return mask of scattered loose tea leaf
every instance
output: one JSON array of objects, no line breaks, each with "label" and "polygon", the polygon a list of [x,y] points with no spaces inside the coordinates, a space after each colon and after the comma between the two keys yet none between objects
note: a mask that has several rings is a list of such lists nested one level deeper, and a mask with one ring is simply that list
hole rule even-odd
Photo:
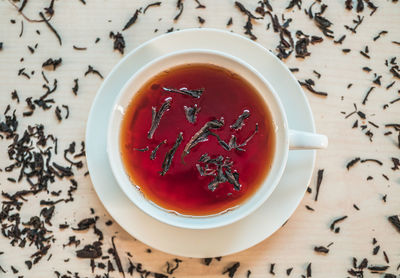
[{"label": "scattered loose tea leaf", "polygon": [[99,71],[94,69],[91,65],[88,65],[88,70],[85,72],[84,76],[87,76],[89,74],[93,74],[98,75],[102,80],[103,78],[103,77]]},{"label": "scattered loose tea leaf", "polygon": [[346,0],[345,2],[345,6],[347,10],[352,10],[353,7],[352,0]]},{"label": "scattered loose tea leaf", "polygon": [[374,41],[378,40],[381,36],[382,35],[389,33],[388,32],[384,30],[383,30],[379,32],[377,36],[373,38],[373,42]]},{"label": "scattered loose tea leaf", "polygon": [[362,51],[359,51],[361,55],[369,59],[370,59],[370,56],[368,54],[361,50]]},{"label": "scattered loose tea leaf", "polygon": [[153,2],[155,3],[151,3],[146,6],[143,11],[143,14],[145,14],[148,9],[148,8],[152,7],[161,6],[161,2]]},{"label": "scattered loose tea leaf", "polygon": [[122,276],[125,277],[125,275],[120,258],[117,250],[115,244],[115,236],[112,236],[111,240],[112,244],[112,254],[114,258],[116,264],[119,272],[122,273]]},{"label": "scattered loose tea leaf", "polygon": [[378,8],[378,7],[374,5],[372,1],[368,0],[364,1],[367,3],[368,8],[370,8],[372,10],[370,14],[371,17],[374,13],[375,13]]},{"label": "scattered loose tea leaf", "polygon": [[385,262],[389,264],[390,262],[387,254],[384,250],[383,252],[383,254],[385,261]]},{"label": "scattered loose tea leaf", "polygon": [[49,58],[49,59],[45,61],[42,65],[43,69],[44,68],[51,66],[53,67],[53,70],[57,70],[56,69],[62,62],[62,58],[56,59]]},{"label": "scattered loose tea leaf", "polygon": [[389,222],[394,226],[396,230],[400,233],[400,220],[398,215],[393,215],[388,217]]},{"label": "scattered loose tea leaf", "polygon": [[177,3],[176,7],[180,10],[179,11],[178,14],[174,17],[174,21],[177,21],[180,17],[183,12],[184,7],[183,0],[178,0]]},{"label": "scattered loose tea leaf", "polygon": [[206,6],[202,4],[201,4],[199,0],[195,0],[195,2],[199,5],[195,7],[197,8],[195,9],[199,9],[202,8],[202,9],[206,8]]},{"label": "scattered loose tea leaf", "polygon": [[291,0],[286,8],[286,9],[290,9],[294,7],[295,6],[297,6],[300,11],[301,9],[302,1],[300,0]]},{"label": "scattered loose tea leaf", "polygon": [[76,95],[77,95],[79,88],[79,79],[77,78],[78,79],[74,79],[74,87],[72,88],[72,92]]},{"label": "scattered loose tea leaf", "polygon": [[87,218],[82,220],[77,224],[77,228],[71,228],[74,230],[80,231],[89,229],[90,227],[96,223],[96,219],[94,218]]},{"label": "scattered loose tea leaf", "polygon": [[365,105],[368,99],[369,95],[373,90],[374,89],[376,88],[374,87],[370,87],[365,96],[362,102],[363,105]]},{"label": "scattered loose tea leaf", "polygon": [[212,258],[204,258],[203,260],[205,265],[209,266],[212,261]]},{"label": "scattered loose tea leaf", "polygon": [[172,275],[174,272],[174,271],[178,269],[180,264],[183,261],[181,260],[176,258],[172,261],[176,264],[174,265],[173,265],[169,262],[167,261],[166,263],[167,267],[166,271],[167,273]]},{"label": "scattered loose tea leaf", "polygon": [[24,23],[22,19],[21,21],[21,28],[20,32],[19,37],[22,37],[24,30]]},{"label": "scattered loose tea leaf", "polygon": [[321,43],[323,40],[323,38],[322,37],[314,36],[315,35],[311,36],[311,44]]},{"label": "scattered loose tea leaf", "polygon": [[125,45],[125,41],[123,36],[122,34],[118,32],[115,34],[112,32],[110,32],[109,37],[114,40],[113,48],[118,51],[122,54],[124,54]]},{"label": "scattered loose tea leaf", "polygon": [[312,274],[311,263],[309,263],[306,270],[306,277],[309,278],[307,277],[312,277]]},{"label": "scattered loose tea leaf", "polygon": [[226,268],[222,273],[223,274],[229,274],[227,275],[231,278],[233,278],[236,272],[240,266],[240,262],[237,262],[232,265]]},{"label": "scattered loose tea leaf", "polygon": [[318,72],[314,70],[313,69],[313,73],[317,76],[318,80],[321,76],[322,75]]},{"label": "scattered loose tea leaf", "polygon": [[354,20],[352,21],[356,24],[355,25],[354,27],[349,27],[348,25],[344,25],[344,26],[348,31],[349,29],[352,33],[356,33],[357,28],[360,26],[364,19],[364,17],[361,17],[358,15],[356,20]]},{"label": "scattered loose tea leaf", "polygon": [[313,208],[307,205],[305,205],[306,209],[311,211],[315,211]]},{"label": "scattered loose tea leaf", "polygon": [[373,79],[373,83],[379,85],[381,85],[381,81],[379,80],[383,77],[380,75],[379,76],[378,75],[374,81]]},{"label": "scattered loose tea leaf", "polygon": [[329,253],[329,249],[323,246],[315,246],[314,249],[315,252],[320,253],[328,254]]},{"label": "scattered loose tea leaf", "polygon": [[102,248],[101,250],[102,243],[98,241],[96,241],[91,244],[85,245],[84,248],[76,251],[76,254],[78,258],[89,258],[93,259],[98,258],[102,256]]},{"label": "scattered loose tea leaf", "polygon": [[87,47],[80,47],[73,45],[73,49],[75,50],[82,51],[87,50]]},{"label": "scattered loose tea leaf", "polygon": [[336,219],[332,222],[330,226],[330,230],[333,231],[336,229],[335,225],[340,222],[346,219],[348,216],[344,216],[340,217]]},{"label": "scattered loose tea leaf", "polygon": [[366,119],[366,115],[361,111],[357,111],[357,113],[361,119]]},{"label": "scattered loose tea leaf", "polygon": [[388,266],[384,266],[376,265],[374,266],[368,266],[368,269],[373,272],[379,272],[384,271],[390,267]]},{"label": "scattered loose tea leaf", "polygon": [[310,82],[305,82],[299,81],[299,84],[304,87],[305,87],[311,92],[317,95],[318,95],[326,97],[328,94],[325,92],[320,91],[316,91],[313,87],[314,86],[309,83]]},{"label": "scattered loose tea leaf", "polygon": [[361,160],[359,157],[356,158],[347,163],[346,167],[348,171],[351,167],[352,167],[358,162]]},{"label": "scattered loose tea leaf", "polygon": [[48,19],[44,16],[42,12],[39,12],[39,15],[49,28],[55,35],[56,36],[58,40],[60,45],[62,45],[62,41],[60,36],[58,32],[56,30],[50,23]]},{"label": "scattered loose tea leaf", "polygon": [[237,7],[241,12],[247,16],[247,20],[245,25],[243,26],[246,35],[249,35],[250,39],[255,40],[258,38],[253,34],[252,30],[253,28],[252,19],[263,19],[259,17],[257,17],[251,13],[248,9],[245,8],[243,4],[237,1],[235,1],[235,7]]},{"label": "scattered loose tea leaf", "polygon": [[395,83],[395,81],[392,82],[386,86],[386,90],[390,89]]},{"label": "scattered loose tea leaf", "polygon": [[391,159],[393,163],[393,167],[391,169],[394,171],[399,170],[400,168],[399,169],[400,164],[400,160],[397,158],[392,157]]},{"label": "scattered loose tea leaf", "polygon": [[344,40],[346,37],[346,35],[342,35],[338,40],[334,41],[335,44],[342,44]]},{"label": "scattered loose tea leaf", "polygon": [[381,166],[384,164],[380,161],[376,159],[363,159],[359,161],[362,163],[371,162],[372,162],[376,163]]},{"label": "scattered loose tea leaf", "polygon": [[[123,28],[122,31],[124,31],[128,29],[130,27],[136,22],[141,11],[141,9],[137,9],[133,15],[128,21]],[[117,36],[119,34],[118,32]],[[111,34],[110,35],[111,37]]]},{"label": "scattered loose tea leaf", "polygon": [[13,90],[11,93],[11,99],[18,101],[16,102],[19,103],[20,101],[18,94],[16,90]]},{"label": "scattered loose tea leaf", "polygon": [[323,177],[324,169],[319,169],[318,171],[317,178],[316,193],[315,197],[315,201],[317,201],[318,200],[319,192]]},{"label": "scattered loose tea leaf", "polygon": [[271,263],[270,266],[269,273],[273,275],[275,275],[274,269],[275,265],[275,263]]},{"label": "scattered loose tea leaf", "polygon": [[62,120],[61,111],[59,107],[57,106],[55,110],[56,118],[57,116],[58,121],[61,121]]}]

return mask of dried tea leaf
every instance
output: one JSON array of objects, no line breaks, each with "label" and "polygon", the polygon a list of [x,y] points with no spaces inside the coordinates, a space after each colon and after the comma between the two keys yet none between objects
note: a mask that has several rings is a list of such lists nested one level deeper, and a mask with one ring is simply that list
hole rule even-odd
[{"label": "dried tea leaf", "polygon": [[183,134],[184,133],[180,132],[177,138],[175,143],[171,149],[166,153],[164,160],[162,164],[162,170],[160,173],[161,176],[165,175],[171,166],[172,160],[177,149],[181,143],[183,139]]},{"label": "dried tea leaf", "polygon": [[166,111],[168,111],[171,106],[171,105],[172,98],[170,97],[167,98],[166,98],[158,111],[157,112],[156,107],[152,107],[152,117],[151,126],[148,132],[147,138],[150,139],[152,139],[155,132],[160,123],[161,119]]}]

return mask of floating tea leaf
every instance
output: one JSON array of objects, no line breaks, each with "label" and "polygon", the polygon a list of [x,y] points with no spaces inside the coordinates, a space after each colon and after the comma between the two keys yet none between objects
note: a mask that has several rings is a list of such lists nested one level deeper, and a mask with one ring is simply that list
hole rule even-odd
[{"label": "floating tea leaf", "polygon": [[165,99],[164,103],[163,103],[158,111],[157,112],[156,107],[152,107],[152,118],[150,130],[149,130],[147,138],[150,139],[152,139],[155,132],[157,128],[158,127],[162,117],[167,110],[171,107],[171,103],[172,99],[171,97]]},{"label": "floating tea leaf", "polygon": [[156,158],[156,154],[158,150],[162,145],[167,143],[167,140],[165,140],[163,141],[157,145],[151,153],[150,158],[152,160],[154,160]]},{"label": "floating tea leaf", "polygon": [[164,160],[162,164],[162,170],[160,173],[161,176],[165,175],[169,169],[172,162],[172,160],[177,149],[181,143],[183,139],[183,134],[184,133],[180,132],[177,138],[175,143],[171,149],[166,153]]},{"label": "floating tea leaf", "polygon": [[219,120],[213,120],[208,122],[194,135],[192,137],[185,147],[181,157],[182,159],[188,154],[189,154],[190,150],[198,144],[198,143],[203,142],[208,140],[208,137],[210,133],[210,129],[217,129],[221,128],[224,124],[224,119],[222,118]]},{"label": "floating tea leaf", "polygon": [[178,89],[170,88],[163,87],[163,90],[169,92],[179,93],[185,95],[191,96],[195,98],[200,98],[200,97],[204,91],[204,88],[199,89],[195,90],[189,90],[185,88]]},{"label": "floating tea leaf", "polygon": [[238,118],[235,123],[230,126],[230,128],[237,130],[237,129],[241,129],[244,124],[244,120],[248,118],[250,115],[250,114],[249,110],[244,110],[243,112]]},{"label": "floating tea leaf", "polygon": [[200,112],[201,108],[196,105],[198,104],[196,104],[192,107],[190,107],[184,106],[184,109],[187,120],[191,123],[195,123],[197,118],[197,114]]}]

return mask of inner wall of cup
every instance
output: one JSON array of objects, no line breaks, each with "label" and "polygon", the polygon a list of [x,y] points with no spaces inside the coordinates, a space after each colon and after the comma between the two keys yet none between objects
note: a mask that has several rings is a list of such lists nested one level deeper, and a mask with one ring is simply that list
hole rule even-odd
[{"label": "inner wall of cup", "polygon": [[[148,76],[153,76],[163,71],[178,65],[192,63],[208,63],[217,65],[227,69],[241,76],[256,88],[256,89],[265,101],[274,124],[276,126],[275,133],[275,151],[271,169],[267,174],[266,179],[270,178],[274,167],[277,164],[278,146],[285,136],[280,136],[281,132],[277,126],[285,127],[285,122],[279,112],[279,105],[274,104],[272,108],[270,102],[275,102],[272,92],[254,72],[238,62],[227,57],[212,53],[206,52],[202,53],[197,52],[193,53],[173,54],[167,57],[163,57],[147,66],[141,71],[130,79],[118,100],[118,105],[122,104],[124,111],[136,93],[148,80]],[[120,132],[122,115],[116,119],[118,123],[116,135],[114,138],[118,142],[113,146],[118,146],[118,161],[120,173],[126,177],[121,180],[121,186],[130,199],[144,211],[154,217],[169,224],[176,225],[176,222],[181,222],[179,226],[185,226],[185,220],[182,221],[182,215],[173,214],[169,211],[161,207],[146,199],[137,187],[133,184],[125,170],[125,167],[119,154],[120,150]],[[268,190],[266,190],[262,184],[259,189],[243,203],[237,208],[226,213],[222,212],[212,216],[200,216],[190,217],[195,219],[200,218],[233,218],[228,222],[234,222],[247,208],[252,206],[252,202],[256,199],[262,200],[259,195],[269,194]],[[260,86],[255,86],[252,81],[255,79],[269,92],[263,93],[260,90]],[[236,69],[241,67],[241,72]],[[179,63],[173,62],[179,59]],[[231,67],[235,65],[239,67]]]}]

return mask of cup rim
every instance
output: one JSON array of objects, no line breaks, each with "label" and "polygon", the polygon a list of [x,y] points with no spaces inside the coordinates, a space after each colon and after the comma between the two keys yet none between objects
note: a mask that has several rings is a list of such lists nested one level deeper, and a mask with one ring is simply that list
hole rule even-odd
[{"label": "cup rim", "polygon": [[[119,186],[130,201],[145,213],[161,222],[180,228],[195,229],[208,229],[222,227],[236,222],[252,213],[262,205],[270,196],[278,184],[281,178],[286,165],[289,149],[289,145],[288,124],[285,111],[278,95],[268,81],[256,70],[251,65],[232,55],[220,51],[208,49],[187,49],[166,54],[159,57],[146,64],[135,72],[126,82],[115,99],[110,117],[107,126],[107,137],[106,150],[108,158],[113,174],[116,179]],[[197,216],[181,215],[161,207],[152,201],[146,198],[140,190],[131,180],[125,170],[120,153],[120,131],[122,119],[117,123],[115,121],[117,110],[123,114],[123,107],[120,106],[121,100],[126,94],[130,94],[130,101],[123,106],[127,107],[136,93],[137,92],[127,91],[134,81],[141,77],[139,76],[161,62],[183,55],[192,55],[190,54],[211,55],[218,56],[238,64],[259,80],[268,90],[274,102],[275,107],[279,113],[273,114],[267,102],[266,103],[272,118],[275,126],[275,120],[278,115],[282,125],[282,132],[283,140],[281,149],[282,153],[280,156],[281,161],[279,166],[277,166],[277,141],[275,144],[275,151],[271,167],[259,188],[249,197],[236,207],[228,209],[220,213],[212,215]],[[141,84],[137,86],[139,90],[151,77],[165,69],[184,64],[178,62],[162,69],[154,70],[154,74],[149,77],[145,78]],[[257,200],[253,200],[255,196],[264,186],[269,188],[263,197]],[[166,213],[174,218],[198,220],[201,219],[203,223],[188,221],[174,221],[169,217],[164,217]],[[274,179],[266,185],[267,181],[271,180],[270,175],[273,167],[278,167],[274,175]],[[253,201],[253,204],[245,210],[239,208]],[[215,219],[220,218],[212,224],[204,222],[211,218]],[[133,196],[128,188],[135,188],[136,196]],[[117,137],[117,146],[110,143]],[[110,132],[117,125],[117,133]],[[258,92],[262,97],[266,101],[263,93]],[[161,214],[154,213],[154,210],[158,210]],[[236,71],[228,68],[231,72]],[[238,210],[240,213],[233,213]],[[118,164],[123,167],[117,167]],[[277,137],[276,131],[274,136]]]}]

